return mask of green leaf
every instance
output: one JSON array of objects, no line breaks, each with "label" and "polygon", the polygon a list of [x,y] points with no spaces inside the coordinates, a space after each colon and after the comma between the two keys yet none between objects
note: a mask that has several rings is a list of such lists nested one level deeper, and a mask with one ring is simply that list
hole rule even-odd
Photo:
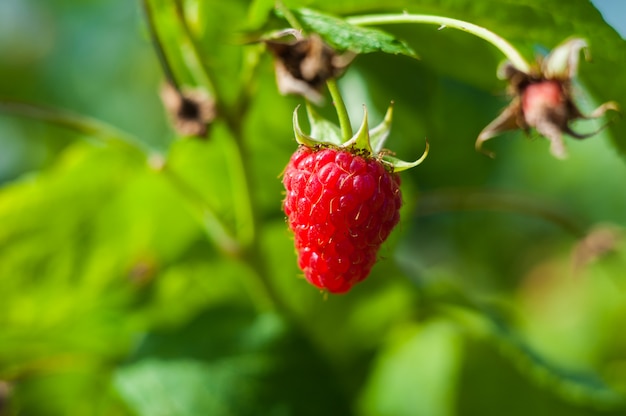
[{"label": "green leaf", "polygon": [[253,0],[250,4],[248,11],[248,17],[247,22],[249,27],[253,29],[259,28],[267,21],[275,7],[276,3],[274,0]]},{"label": "green leaf", "polygon": [[309,9],[304,8],[294,11],[295,15],[307,30],[320,34],[328,44],[339,50],[347,50],[359,54],[363,54],[375,52],[383,52],[391,54],[401,54],[416,58],[417,56],[413,49],[404,42],[383,31],[375,29],[358,27],[349,24],[337,17]]},{"label": "green leaf", "polygon": [[495,345],[483,339],[466,339],[463,361],[459,372],[460,376],[457,380],[456,409],[463,409],[462,415],[473,415],[477,414],[523,416],[530,414],[541,416],[564,415],[603,415],[618,416],[624,414],[625,407],[611,400],[593,400],[573,386],[562,386],[543,371],[532,366],[527,367],[524,362],[512,360],[507,351],[497,344]]},{"label": "green leaf", "polygon": [[[176,324],[217,299],[242,293],[245,289],[234,284],[243,273],[232,265],[225,267],[214,261],[215,249],[208,244],[198,246],[201,264],[189,254],[190,247],[204,239],[198,224],[189,214],[183,200],[160,174],[152,171],[132,154],[108,147],[94,147],[85,143],[78,143],[69,148],[49,171],[13,183],[0,191],[0,221],[4,224],[0,232],[0,291],[4,297],[0,314],[0,380],[20,378],[15,387],[16,402],[29,414],[65,414],[77,411],[82,414],[94,414],[97,403],[107,407],[114,396],[104,392],[113,362],[122,359],[130,350],[135,332],[159,323]],[[39,403],[54,402],[53,410],[39,408]],[[207,281],[212,272],[220,274]]]},{"label": "green leaf", "polygon": [[419,326],[412,326],[398,331],[379,351],[359,402],[363,415],[430,416],[451,416],[455,414],[455,387],[462,360],[463,341],[460,332],[453,324],[441,320],[427,322]]},{"label": "green leaf", "polygon": [[485,308],[482,312],[482,317],[487,320],[496,344],[515,365],[529,377],[549,389],[553,390],[567,399],[574,401],[583,401],[590,404],[612,407],[626,408],[626,397],[610,386],[595,372],[587,370],[570,369],[552,362],[536,350],[523,339],[513,327],[494,310]]},{"label": "green leaf", "polygon": [[[77,322],[94,331],[102,329],[97,325],[89,325],[90,319],[99,320],[99,314],[84,313],[110,307],[135,289],[133,266],[165,264],[180,256],[200,234],[198,226],[186,212],[184,203],[161,178],[131,157],[109,148],[95,148],[80,142],[68,150],[53,169],[41,175],[13,183],[0,191],[0,220],[4,225],[0,232],[0,290],[4,295],[5,308],[0,313],[4,330],[0,337],[13,331],[36,337],[38,331],[55,333],[55,325],[65,325]],[[0,342],[0,362],[3,353],[9,354],[11,342]],[[96,346],[100,338],[94,337],[87,343]],[[24,354],[28,345],[21,345],[18,351]],[[55,314],[45,314],[47,308],[56,310]],[[57,329],[60,335],[72,335]],[[110,347],[105,341],[104,351]],[[153,207],[147,211],[144,204]]]},{"label": "green leaf", "polygon": [[216,416],[227,415],[291,414],[296,415],[351,415],[349,407],[339,393],[338,387],[326,364],[312,347],[279,317],[273,314],[257,314],[245,308],[238,308],[233,305],[206,310],[186,325],[177,329],[151,333],[144,339],[132,361],[119,369],[115,378],[115,385],[121,395],[138,415],[162,415],[169,414],[192,415],[208,414]]},{"label": "green leaf", "polygon": [[[541,388],[571,402],[584,403],[591,406],[602,406],[621,409],[626,408],[626,396],[604,380],[592,369],[569,368],[551,360],[530,344],[501,309],[477,300],[460,290],[456,286],[439,281],[425,282],[424,276],[420,276],[421,282],[415,282],[422,287],[424,298],[443,309],[448,309],[452,315],[472,331],[487,339],[504,357],[513,366],[532,382],[539,384]],[[473,372],[467,377],[476,377]],[[494,367],[491,371],[501,371]]]}]

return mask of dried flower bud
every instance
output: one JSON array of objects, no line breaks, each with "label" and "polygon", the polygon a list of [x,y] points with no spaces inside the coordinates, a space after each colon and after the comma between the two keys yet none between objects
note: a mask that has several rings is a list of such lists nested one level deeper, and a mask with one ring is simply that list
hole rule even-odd
[{"label": "dried flower bud", "polygon": [[299,32],[288,31],[297,39],[289,42],[274,40],[264,40],[267,46],[275,57],[275,67],[278,89],[283,94],[296,94],[301,95],[315,103],[321,103],[323,99],[320,91],[328,79],[339,77],[355,55],[349,54],[339,55],[318,36],[314,34],[303,39]]},{"label": "dried flower bud", "polygon": [[169,83],[165,83],[161,90],[161,98],[168,113],[171,121],[175,129],[180,135],[187,136],[194,136],[202,138],[206,137],[210,125],[216,116],[216,110],[215,101],[207,94],[199,89],[181,92]]},{"label": "dried flower bud", "polygon": [[564,133],[578,139],[583,139],[595,135],[598,131],[586,134],[580,134],[572,130],[569,125],[572,121],[580,119],[589,119],[601,117],[607,110],[618,110],[617,105],[613,102],[604,103],[589,115],[583,115],[574,102],[572,96],[572,81],[577,71],[580,51],[587,46],[584,40],[575,38],[567,41],[556,48],[544,59],[539,59],[536,68],[528,73],[519,70],[508,62],[499,69],[499,75],[509,81],[509,92],[513,98],[509,106],[481,132],[476,142],[476,147],[479,151],[485,141],[505,131],[521,129],[527,132],[532,128],[551,141],[551,153],[558,158],[566,158],[566,152],[562,137]]}]

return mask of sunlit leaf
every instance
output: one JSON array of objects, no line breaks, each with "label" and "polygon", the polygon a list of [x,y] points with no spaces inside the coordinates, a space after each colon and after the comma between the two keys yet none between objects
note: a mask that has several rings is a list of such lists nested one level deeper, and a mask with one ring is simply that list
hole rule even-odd
[{"label": "sunlit leaf", "polygon": [[394,414],[399,416],[426,415],[451,416],[455,414],[454,391],[462,358],[462,340],[460,335],[451,324],[443,322],[430,322],[421,327],[407,328],[383,349],[377,359],[360,401],[362,411],[364,415]]},{"label": "sunlit leaf", "polygon": [[271,414],[278,411],[301,415],[345,415],[351,413],[325,363],[304,339],[292,332],[279,317],[271,314],[254,315],[247,311],[228,306],[205,311],[187,325],[176,330],[153,333],[145,338],[132,361],[118,370],[115,383],[121,395],[138,415],[181,414],[242,415]]},{"label": "sunlit leaf", "polygon": [[393,36],[380,30],[353,26],[338,18],[333,16],[309,9],[298,9],[295,13],[297,17],[307,29],[315,32],[321,35],[330,45],[339,50],[347,50],[358,54],[362,54],[376,52],[383,52],[391,54],[401,54],[416,58],[416,53],[404,42],[397,39]]}]

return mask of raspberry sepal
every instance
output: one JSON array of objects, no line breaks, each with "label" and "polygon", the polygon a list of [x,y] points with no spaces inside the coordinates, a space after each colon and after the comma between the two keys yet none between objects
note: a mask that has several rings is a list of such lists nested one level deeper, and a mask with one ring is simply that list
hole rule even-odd
[{"label": "raspberry sepal", "polygon": [[300,144],[309,147],[334,147],[344,149],[349,149],[354,153],[358,153],[368,157],[375,157],[382,161],[390,170],[398,172],[412,168],[422,163],[428,155],[429,145],[427,141],[424,153],[415,161],[408,162],[395,157],[384,149],[384,144],[389,136],[393,117],[393,101],[388,109],[382,122],[372,129],[369,129],[367,109],[364,105],[364,114],[361,125],[353,137],[343,143],[341,136],[341,129],[333,123],[321,117],[310,105],[306,105],[308,118],[311,128],[311,136],[304,133],[300,125],[298,115],[299,105],[293,112],[293,126],[295,139]]}]

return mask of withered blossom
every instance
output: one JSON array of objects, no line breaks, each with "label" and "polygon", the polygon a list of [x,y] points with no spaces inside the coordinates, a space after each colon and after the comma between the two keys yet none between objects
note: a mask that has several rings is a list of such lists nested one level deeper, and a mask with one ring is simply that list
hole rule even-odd
[{"label": "withered blossom", "polygon": [[304,37],[297,30],[287,30],[278,35],[292,35],[295,39],[291,41],[285,41],[277,39],[268,39],[264,41],[267,46],[274,56],[277,85],[282,95],[295,94],[300,95],[317,104],[323,101],[321,90],[327,80],[340,76],[355,55],[348,53],[339,55],[316,34]]},{"label": "withered blossom", "polygon": [[[505,131],[521,129],[528,133],[532,127],[540,134],[550,140],[550,151],[556,157],[562,159],[567,157],[562,135],[566,134],[578,139],[588,138],[596,134],[599,130],[585,134],[574,132],[570,126],[571,122],[580,119],[594,119],[600,117],[608,110],[618,110],[617,104],[613,102],[604,103],[587,115],[583,114],[574,102],[572,83],[578,68],[580,51],[588,47],[586,41],[579,38],[573,38],[564,42],[553,50],[547,57],[538,59],[536,64],[527,74],[507,62],[499,70],[500,76],[509,81],[509,93],[513,98],[508,107],[480,133],[475,145],[477,150],[482,151],[483,142]],[[491,156],[490,152],[484,152]]]},{"label": "withered blossom", "polygon": [[180,91],[168,82],[164,84],[161,90],[161,96],[164,106],[177,133],[184,136],[194,136],[202,138],[206,137],[210,125],[216,116],[216,108],[215,101],[205,92],[197,89],[186,91]]}]

